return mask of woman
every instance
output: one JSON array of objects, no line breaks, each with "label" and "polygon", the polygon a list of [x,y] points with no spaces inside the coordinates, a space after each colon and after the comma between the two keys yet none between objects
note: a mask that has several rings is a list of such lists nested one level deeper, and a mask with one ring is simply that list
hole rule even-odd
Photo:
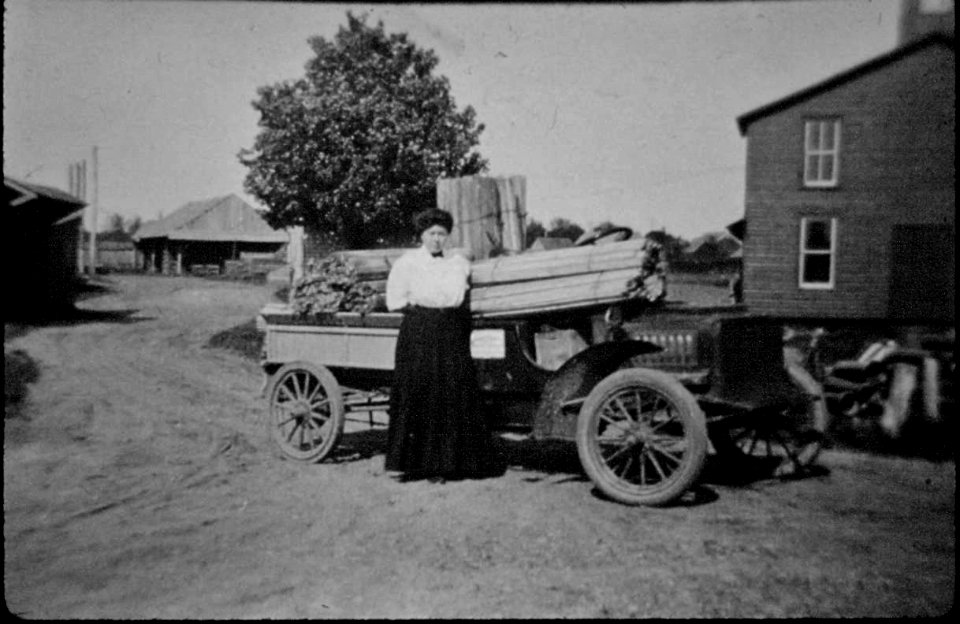
[{"label": "woman", "polygon": [[395,352],[394,380],[391,395],[386,470],[403,472],[405,479],[428,478],[439,480],[491,474],[491,440],[489,430],[479,409],[479,391],[469,346],[470,318],[466,295],[469,286],[470,262],[459,254],[444,255],[443,248],[453,226],[451,214],[437,209],[430,209],[415,216],[415,225],[422,245],[400,257],[391,269],[387,282],[386,301],[389,311],[404,311]]}]

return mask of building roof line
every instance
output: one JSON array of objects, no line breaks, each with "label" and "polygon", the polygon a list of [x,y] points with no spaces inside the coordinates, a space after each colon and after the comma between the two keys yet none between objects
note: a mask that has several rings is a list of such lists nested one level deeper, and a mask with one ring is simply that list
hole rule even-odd
[{"label": "building roof line", "polygon": [[73,204],[80,206],[86,206],[86,202],[64,191],[51,187],[25,182],[4,174],[4,184],[13,188],[24,195],[23,196],[11,202],[11,206],[17,206],[40,197]]},{"label": "building roof line", "polygon": [[862,63],[822,81],[800,90],[780,99],[743,114],[736,119],[741,136],[745,136],[748,126],[759,119],[792,106],[821,93],[866,74],[877,70],[927,47],[938,44],[955,51],[955,42],[953,37],[943,33],[936,32]]}]

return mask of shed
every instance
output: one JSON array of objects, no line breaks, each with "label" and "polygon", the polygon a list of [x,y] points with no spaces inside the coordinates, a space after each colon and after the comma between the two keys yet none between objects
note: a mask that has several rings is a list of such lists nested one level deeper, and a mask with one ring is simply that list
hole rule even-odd
[{"label": "shed", "polygon": [[[96,268],[108,271],[129,271],[138,268],[136,247],[130,234],[121,230],[114,230],[98,233],[96,241]],[[84,264],[89,261],[89,243],[90,233],[85,231],[83,249]]]},{"label": "shed", "polygon": [[76,197],[58,189],[25,182],[5,175],[5,219],[4,264],[12,297],[8,297],[4,309],[8,317],[52,312],[59,308],[72,306],[78,288],[82,281],[79,276],[78,253],[83,213],[85,203]]},{"label": "shed", "polygon": [[222,272],[227,261],[271,257],[283,249],[290,238],[286,232],[274,230],[255,209],[234,194],[224,196],[188,203],[167,216],[158,220],[144,223],[134,236],[140,257],[141,268],[149,272],[179,274],[189,271]]}]

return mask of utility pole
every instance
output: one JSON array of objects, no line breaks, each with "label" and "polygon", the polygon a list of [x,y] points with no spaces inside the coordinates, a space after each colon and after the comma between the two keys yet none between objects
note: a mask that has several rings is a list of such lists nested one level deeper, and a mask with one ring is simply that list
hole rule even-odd
[{"label": "utility pole", "polygon": [[[86,172],[86,160],[75,162],[70,164],[68,170],[68,186],[70,194],[82,201],[85,201],[86,186],[85,182]],[[84,232],[82,218],[78,230],[77,257],[77,262],[78,274],[83,274],[85,270],[84,245]]]},{"label": "utility pole", "polygon": [[93,146],[92,153],[93,181],[93,193],[91,205],[91,218],[89,256],[89,265],[88,263],[89,274],[92,278],[96,273],[96,244],[98,216],[98,150],[97,146]]}]

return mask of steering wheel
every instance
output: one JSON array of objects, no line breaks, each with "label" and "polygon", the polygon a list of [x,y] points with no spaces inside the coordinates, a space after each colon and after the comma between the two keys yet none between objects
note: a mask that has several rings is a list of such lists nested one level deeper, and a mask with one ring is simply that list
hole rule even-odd
[{"label": "steering wheel", "polygon": [[592,232],[583,235],[573,244],[576,246],[584,246],[594,244],[601,240],[610,238],[616,236],[620,236],[617,241],[629,239],[633,235],[633,230],[628,227],[613,227],[602,231],[593,230]]}]

